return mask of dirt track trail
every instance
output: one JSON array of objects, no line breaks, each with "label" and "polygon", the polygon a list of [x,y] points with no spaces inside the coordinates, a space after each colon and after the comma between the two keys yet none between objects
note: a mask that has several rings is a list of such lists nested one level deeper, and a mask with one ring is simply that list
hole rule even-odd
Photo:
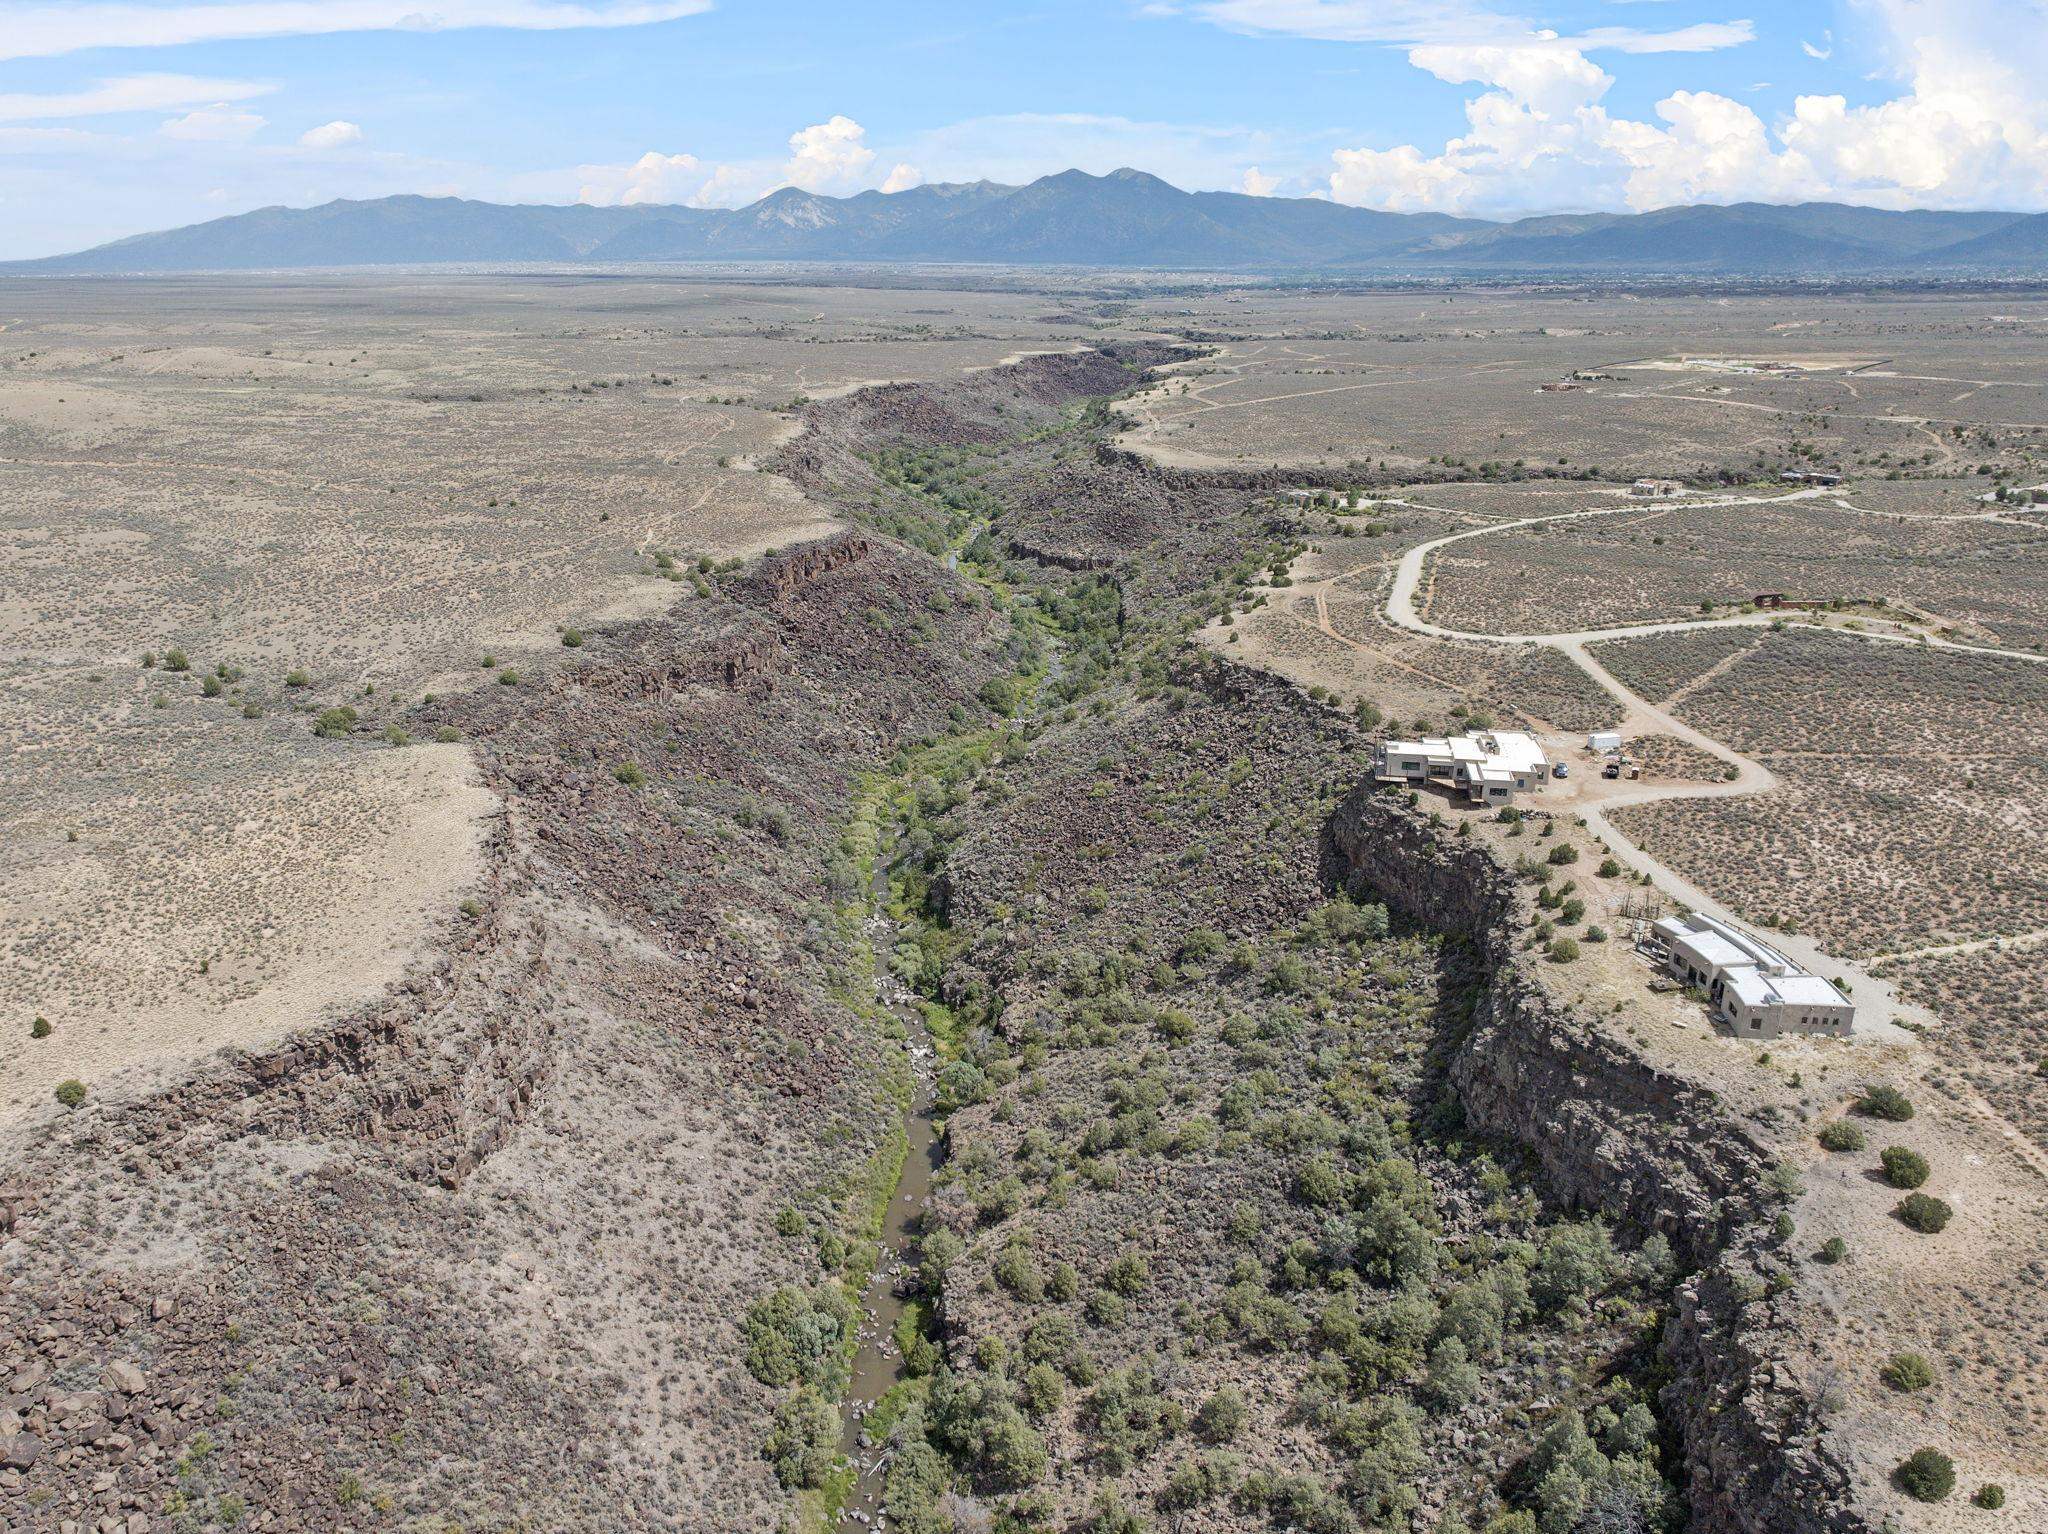
[{"label": "dirt track trail", "polygon": [[[1451,544],[1538,524],[1614,515],[1639,508],[1621,505],[1536,517],[1464,530],[1419,544],[1404,554],[1388,587],[1384,610],[1387,620],[1398,627],[1437,638],[1471,643],[1539,645],[1558,651],[1622,705],[1624,734],[1671,734],[1736,769],[1736,777],[1714,784],[1681,784],[1619,789],[1573,807],[1622,862],[1650,878],[1667,893],[1694,908],[1729,921],[1740,921],[1736,914],[1687,877],[1644,849],[1613,824],[1611,810],[1678,799],[1729,797],[1771,791],[1778,781],[1767,767],[1688,724],[1624,685],[1588,653],[1588,645],[1614,639],[1784,621],[1782,615],[1759,613],[1608,628],[1525,634],[1489,634],[1445,627],[1421,616],[1418,598],[1431,555]],[[1858,1003],[1857,1035],[1899,1041],[1935,1019],[1927,1010],[1902,999],[1893,983],[1873,973],[1876,959],[1857,963],[1825,953],[1805,938],[1774,933],[1773,940],[1791,958],[1814,971],[1848,980]],[[1953,643],[1924,635],[1865,631],[1854,637],[2047,663],[2048,655]],[[1812,489],[1777,495],[1723,498],[1690,503],[1702,506],[1736,506],[1820,498],[1830,492]],[[1320,590],[1315,592],[1319,626],[1328,621]]]}]

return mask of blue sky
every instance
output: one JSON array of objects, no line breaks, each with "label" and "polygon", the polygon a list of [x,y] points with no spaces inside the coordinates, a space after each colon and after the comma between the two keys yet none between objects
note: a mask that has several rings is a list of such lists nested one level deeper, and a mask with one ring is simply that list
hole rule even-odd
[{"label": "blue sky", "polygon": [[2048,119],[2036,82],[2048,76],[2048,0],[1559,0],[835,0],[0,0],[0,258],[42,254],[256,207],[408,191],[525,201],[742,203],[785,183],[836,193],[980,176],[1016,181],[1074,165],[1097,172],[1132,163],[1185,185],[1487,216],[1705,201],[1830,197],[1889,206],[2048,206]]}]

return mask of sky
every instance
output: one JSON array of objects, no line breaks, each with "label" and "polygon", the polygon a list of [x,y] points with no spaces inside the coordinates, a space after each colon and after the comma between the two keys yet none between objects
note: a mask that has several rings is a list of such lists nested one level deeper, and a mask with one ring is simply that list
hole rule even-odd
[{"label": "sky", "polygon": [[1066,0],[0,0],[0,259],[49,254],[252,209],[408,192],[506,201],[741,205],[785,184],[831,194],[1136,165],[1189,189],[1322,197],[1365,207],[1498,218],[1701,202],[1836,200],[1888,207],[2048,209],[2048,0]]}]

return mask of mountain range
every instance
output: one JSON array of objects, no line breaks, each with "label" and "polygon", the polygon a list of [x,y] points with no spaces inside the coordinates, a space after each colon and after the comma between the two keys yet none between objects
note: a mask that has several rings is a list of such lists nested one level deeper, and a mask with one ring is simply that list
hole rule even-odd
[{"label": "mountain range", "polygon": [[1183,191],[1148,173],[1124,168],[1100,177],[1071,169],[1018,187],[979,180],[833,198],[788,186],[739,209],[517,205],[405,195],[295,209],[276,206],[35,261],[0,263],[0,272],[58,274],[351,267],[364,265],[787,261],[945,262],[1423,275],[1586,273],[1857,277],[1921,274],[2048,275],[2048,213],[1893,211],[1831,203],[1694,205],[1642,213],[1538,216],[1507,222],[1366,210],[1319,199]]}]

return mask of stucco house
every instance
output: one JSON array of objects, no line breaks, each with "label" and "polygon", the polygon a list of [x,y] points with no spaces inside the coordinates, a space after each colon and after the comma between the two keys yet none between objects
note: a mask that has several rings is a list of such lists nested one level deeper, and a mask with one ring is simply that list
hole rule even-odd
[{"label": "stucco house", "polygon": [[1474,804],[1511,805],[1517,793],[1541,789],[1551,778],[1550,764],[1540,744],[1526,732],[1481,730],[1454,737],[1435,737],[1383,743],[1376,754],[1376,775],[1381,781],[1416,784],[1435,783],[1460,791]]},{"label": "stucco house", "polygon": [[1789,1034],[1846,1036],[1851,1030],[1855,1008],[1832,983],[1801,968],[1789,958],[1734,925],[1697,913],[1688,916],[1664,918],[1651,925],[1651,944],[1676,978],[1705,992],[1716,1013],[1741,1037],[1771,1038]]}]

